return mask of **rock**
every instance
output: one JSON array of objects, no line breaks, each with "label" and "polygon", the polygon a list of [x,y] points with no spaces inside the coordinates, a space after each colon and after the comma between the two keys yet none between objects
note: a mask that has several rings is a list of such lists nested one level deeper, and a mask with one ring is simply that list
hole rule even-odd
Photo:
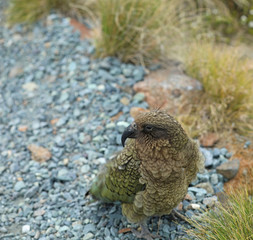
[{"label": "rock", "polygon": [[193,196],[190,195],[192,194],[187,193],[185,197],[184,198],[185,200],[192,201],[193,200]]},{"label": "rock", "polygon": [[0,233],[7,233],[9,231],[4,227],[0,227]]},{"label": "rock", "polygon": [[138,114],[146,112],[148,112],[148,110],[143,108],[137,107],[132,107],[130,110],[130,115],[134,118],[135,118],[139,115]]},{"label": "rock", "polygon": [[143,93],[138,93],[134,95],[133,100],[133,101],[138,103],[144,101],[145,97],[145,94]]},{"label": "rock", "polygon": [[86,173],[90,171],[90,166],[88,165],[83,165],[81,168],[81,173],[85,174]]},{"label": "rock", "polygon": [[192,203],[187,206],[187,210],[200,210],[200,206],[201,205]]},{"label": "rock", "polygon": [[125,77],[131,77],[132,75],[132,69],[128,68],[124,68],[123,67],[122,72]]},{"label": "rock", "polygon": [[89,232],[90,233],[85,234],[85,236],[81,239],[83,240],[87,240],[94,239],[94,234]]},{"label": "rock", "polygon": [[213,151],[213,156],[214,158],[218,158],[220,155],[220,150],[218,148],[214,148]]},{"label": "rock", "polygon": [[28,190],[25,194],[24,197],[26,198],[30,198],[36,194],[39,190],[39,187],[38,186],[34,186]]},{"label": "rock", "polygon": [[15,184],[14,189],[17,193],[18,192],[22,190],[22,189],[26,187],[25,183],[23,181],[19,181]]},{"label": "rock", "polygon": [[28,126],[22,125],[18,127],[18,130],[21,132],[26,132],[28,128]]},{"label": "rock", "polygon": [[225,148],[221,148],[220,151],[221,155],[225,156],[228,152],[229,151]]},{"label": "rock", "polygon": [[211,184],[215,185],[218,184],[219,179],[218,181],[218,175],[214,173],[214,174],[211,175],[211,179],[209,180],[211,180]]},{"label": "rock", "polygon": [[219,141],[219,136],[215,133],[209,133],[205,135],[203,135],[200,139],[200,144],[204,147],[210,147],[215,146],[213,145]]},{"label": "rock", "polygon": [[58,147],[64,147],[65,143],[63,139],[59,136],[58,135],[55,139],[55,142]]},{"label": "rock", "polygon": [[0,176],[5,170],[7,168],[1,165],[0,166]]},{"label": "rock", "polygon": [[129,105],[130,102],[128,98],[126,97],[124,97],[120,99],[120,102],[124,105]]},{"label": "rock", "polygon": [[45,210],[43,209],[39,209],[35,211],[33,215],[36,216],[43,216],[45,214]]},{"label": "rock", "polygon": [[240,163],[240,161],[238,159],[234,159],[234,160],[229,161],[222,164],[216,168],[217,172],[219,173],[229,180],[235,177],[239,169]]},{"label": "rock", "polygon": [[207,194],[207,191],[205,189],[201,188],[194,187],[190,187],[189,186],[188,191],[190,191],[197,194],[197,193],[204,194],[202,195]]},{"label": "rock", "polygon": [[[91,29],[87,28],[87,26],[84,26],[86,25],[82,23],[73,18],[71,18],[70,21],[71,27],[72,25],[75,31],[79,31],[80,33],[80,37],[81,39],[90,38],[91,36]],[[86,59],[82,61],[84,65],[85,64],[90,62],[88,58],[83,58]]]},{"label": "rock", "polygon": [[68,67],[68,69],[70,72],[74,72],[75,71],[77,66],[75,62],[71,62]]},{"label": "rock", "polygon": [[96,228],[94,224],[88,224],[83,227],[83,231],[84,235],[88,234],[90,232],[94,233],[96,230]]},{"label": "rock", "polygon": [[30,225],[23,225],[22,228],[22,233],[28,233],[30,230]]},{"label": "rock", "polygon": [[67,226],[61,226],[58,231],[60,232],[64,232],[69,230],[69,227]]},{"label": "rock", "polygon": [[197,173],[197,176],[199,180],[199,182],[208,182],[209,180],[209,176],[210,175],[206,174]]},{"label": "rock", "polygon": [[59,101],[61,104],[65,102],[67,99],[68,101],[69,95],[67,92],[62,92],[60,96]]},{"label": "rock", "polygon": [[224,184],[221,182],[220,182],[215,186],[214,187],[214,193],[216,194],[223,191],[224,187]]},{"label": "rock", "polygon": [[57,179],[61,181],[70,181],[72,180],[72,176],[71,176],[69,171],[67,170],[69,169],[64,168],[59,170],[57,175]]},{"label": "rock", "polygon": [[212,185],[208,182],[202,182],[204,183],[200,183],[195,186],[195,187],[204,189],[208,192],[206,193],[214,194],[214,191]]},{"label": "rock", "polygon": [[39,86],[35,83],[33,82],[30,82],[23,84],[22,87],[24,90],[31,92],[35,91],[38,87]]},{"label": "rock", "polygon": [[204,198],[203,200],[203,204],[204,204],[209,208],[213,207],[217,204],[218,200],[217,196],[211,196],[213,197]]},{"label": "rock", "polygon": [[180,202],[177,207],[177,210],[182,211],[183,209],[183,204],[184,203]]},{"label": "rock", "polygon": [[22,74],[23,73],[23,69],[20,67],[16,66],[12,68],[9,73],[9,77],[12,78],[16,77],[17,76]]},{"label": "rock", "polygon": [[244,145],[244,149],[246,149],[251,145],[251,141],[246,141]]},{"label": "rock", "polygon": [[[143,79],[145,80],[139,82],[134,85],[134,89],[136,92],[140,92],[145,94],[145,98],[147,102],[151,108],[157,108],[158,106],[164,108],[173,115],[176,115],[181,107],[184,100],[189,98],[189,95],[193,94],[193,93],[202,89],[200,82],[185,75],[176,68],[171,68],[164,70],[159,70],[151,73]],[[163,100],[161,103],[161,98]]]},{"label": "rock", "polygon": [[144,71],[143,68],[137,68],[139,69],[134,69],[133,74],[133,78],[134,76],[135,81],[139,81],[143,80],[144,75]]},{"label": "rock", "polygon": [[129,126],[129,123],[123,121],[119,121],[117,124],[118,130],[120,133],[123,133],[125,129]]},{"label": "rock", "polygon": [[66,117],[63,117],[61,118],[57,121],[55,125],[58,127],[60,127],[66,124],[68,120]]},{"label": "rock", "polygon": [[233,154],[229,152],[225,154],[225,156],[227,159],[231,158]]},{"label": "rock", "polygon": [[36,144],[32,144],[27,147],[29,151],[30,151],[32,155],[32,159],[35,161],[42,162],[44,162],[50,159],[52,155],[51,156],[51,152],[47,149],[43,147],[35,145]]},{"label": "rock", "polygon": [[208,149],[200,148],[201,151],[205,158],[205,167],[211,167],[213,164],[213,156],[210,151],[206,150]]}]

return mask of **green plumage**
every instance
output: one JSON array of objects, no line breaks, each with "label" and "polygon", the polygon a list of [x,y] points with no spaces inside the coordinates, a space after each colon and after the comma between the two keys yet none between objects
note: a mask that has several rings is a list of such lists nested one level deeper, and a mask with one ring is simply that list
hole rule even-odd
[{"label": "green plumage", "polygon": [[138,159],[132,144],[130,143],[135,140],[130,140],[127,145],[120,154],[116,156],[104,166],[102,170],[96,178],[89,192],[97,199],[101,200],[105,202],[110,202],[119,201],[125,203],[130,203],[134,201],[135,194],[143,188],[143,185],[139,183],[140,174],[139,171],[140,162]]}]

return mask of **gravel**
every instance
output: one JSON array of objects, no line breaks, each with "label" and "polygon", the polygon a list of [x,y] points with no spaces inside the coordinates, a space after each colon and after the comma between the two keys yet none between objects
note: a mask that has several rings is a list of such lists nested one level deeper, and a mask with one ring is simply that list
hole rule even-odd
[{"label": "gravel", "polygon": [[[40,21],[28,30],[20,24],[10,28],[0,25],[0,87],[0,132],[1,136],[0,153],[0,225],[1,239],[37,239],[41,240],[52,239],[102,239],[135,239],[132,233],[117,233],[120,229],[132,226],[121,213],[120,203],[106,204],[98,202],[91,203],[84,196],[102,164],[114,153],[122,149],[120,140],[122,131],[133,120],[129,113],[132,107],[148,108],[143,94],[129,91],[136,82],[143,79],[145,72],[142,67],[122,63],[116,58],[95,59],[92,55],[95,49],[89,41],[80,39],[80,34],[72,29],[69,19],[56,14],[52,14]],[[226,149],[201,149],[206,158],[206,170],[192,183],[188,191],[191,200],[184,200],[182,213],[190,217],[196,214],[200,214],[200,210],[214,205],[217,199],[205,189],[197,186],[201,183],[207,183],[217,192],[223,189],[224,177],[216,172],[216,167],[232,156]],[[191,227],[181,220],[179,225],[170,220],[170,216],[162,216],[159,233],[165,239],[179,239],[186,236],[182,226]],[[40,157],[38,163],[27,148],[31,144],[42,147],[52,153],[46,158]],[[149,227],[156,234],[158,218],[154,217],[148,220]]]}]

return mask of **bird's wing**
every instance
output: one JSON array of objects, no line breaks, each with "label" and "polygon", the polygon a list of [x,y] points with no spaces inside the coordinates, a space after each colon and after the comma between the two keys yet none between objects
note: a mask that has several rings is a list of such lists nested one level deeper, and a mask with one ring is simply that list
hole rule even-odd
[{"label": "bird's wing", "polygon": [[135,151],[134,144],[134,140],[130,139],[127,144],[123,150],[109,162],[106,164],[93,183],[89,192],[96,198],[103,201],[108,202],[118,201],[128,203],[133,202],[136,193],[143,189],[143,185],[139,181],[140,175],[139,170],[140,162]]}]

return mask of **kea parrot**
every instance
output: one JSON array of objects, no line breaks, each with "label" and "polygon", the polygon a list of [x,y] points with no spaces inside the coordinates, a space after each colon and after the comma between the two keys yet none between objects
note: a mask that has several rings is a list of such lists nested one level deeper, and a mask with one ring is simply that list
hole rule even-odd
[{"label": "kea parrot", "polygon": [[199,150],[198,143],[188,137],[178,121],[164,111],[160,110],[154,110],[149,112],[141,113],[136,117],[133,123],[126,128],[122,135],[122,139],[123,150],[119,153],[103,167],[92,184],[88,194],[92,195],[95,199],[109,202],[120,201],[122,206],[122,212],[126,217],[129,222],[140,224],[141,232],[132,229],[133,233],[138,237],[149,239],[153,239],[151,234],[148,229],[146,223],[147,218],[154,216],[161,216],[170,213],[180,202],[186,195],[189,184],[196,178],[197,172],[203,168],[203,157]]}]

